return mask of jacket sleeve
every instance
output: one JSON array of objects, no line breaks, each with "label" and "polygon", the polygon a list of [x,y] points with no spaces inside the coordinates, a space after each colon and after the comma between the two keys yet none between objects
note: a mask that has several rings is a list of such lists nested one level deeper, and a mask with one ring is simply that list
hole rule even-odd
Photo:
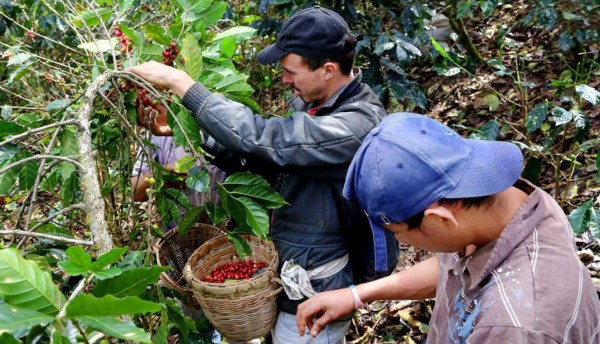
[{"label": "jacket sleeve", "polygon": [[[307,112],[298,111],[287,117],[274,117],[267,119],[253,113],[250,108],[230,100],[219,94],[213,94],[197,82],[187,91],[182,100],[184,106],[193,112],[202,129],[219,144],[240,155],[260,158],[265,161],[281,167],[329,166],[349,163],[366,135],[378,122],[377,114],[367,106],[359,111],[357,106],[337,109],[336,113],[326,116],[310,116]],[[221,149],[215,146],[211,149],[217,152]]]}]

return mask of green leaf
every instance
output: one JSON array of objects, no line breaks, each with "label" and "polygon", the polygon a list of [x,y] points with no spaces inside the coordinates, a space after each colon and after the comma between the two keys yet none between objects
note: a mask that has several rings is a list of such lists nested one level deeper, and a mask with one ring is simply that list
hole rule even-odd
[{"label": "green leaf", "polygon": [[[153,340],[152,342],[155,344],[159,344],[168,343],[168,339],[167,338],[169,333],[169,329],[171,326],[172,321],[170,321],[166,307],[161,310],[160,319],[160,323],[155,329]],[[180,342],[188,342],[184,340],[185,335],[180,335]],[[161,303],[165,300],[161,299]]]},{"label": "green leaf", "polygon": [[84,11],[77,15],[78,16],[71,15],[71,23],[79,28],[83,28],[84,26],[93,27],[101,23],[102,22],[106,22],[113,14],[111,8],[96,8],[96,9]]},{"label": "green leaf", "polygon": [[53,282],[49,273],[40,269],[36,262],[26,260],[21,256],[19,251],[13,248],[0,250],[0,297],[7,303],[14,306],[40,312],[49,315],[56,315],[65,303],[65,297]]},{"label": "green leaf", "polygon": [[596,170],[599,177],[600,175],[600,152],[599,150],[596,154]]},{"label": "green leaf", "polygon": [[122,322],[109,317],[78,316],[76,319],[87,326],[110,336],[137,343],[151,343],[151,336],[142,329],[137,327],[130,321]]},{"label": "green leaf", "polygon": [[91,255],[85,251],[82,247],[78,246],[71,246],[66,252],[67,260],[58,263],[58,266],[66,273],[73,276],[85,274],[89,271],[92,266],[92,262]]},{"label": "green leaf", "polygon": [[188,147],[188,143],[184,136],[187,136],[195,148],[201,147],[202,141],[202,137],[200,133],[200,128],[198,123],[189,111],[183,109],[177,114],[177,118],[181,126],[174,124],[169,123],[173,129],[173,134],[175,143],[180,146],[184,147]]},{"label": "green leaf", "polygon": [[484,96],[483,100],[488,104],[488,107],[490,111],[494,111],[499,107],[500,103],[499,98],[494,94],[489,94],[485,96]]},{"label": "green leaf", "polygon": [[19,189],[22,191],[27,191],[32,188],[35,183],[38,173],[39,167],[39,163],[36,161],[29,161],[29,162],[22,164],[19,173]]},{"label": "green leaf", "polygon": [[584,84],[580,84],[575,86],[576,93],[583,99],[587,100],[589,102],[593,105],[595,106],[600,100],[600,92],[595,89]]},{"label": "green leaf", "polygon": [[456,63],[453,59],[446,51],[433,37],[434,36],[430,36],[430,39],[432,44],[437,52],[445,58],[450,61],[456,64]]},{"label": "green leaf", "polygon": [[115,297],[137,296],[143,294],[149,284],[157,283],[161,272],[169,270],[169,267],[153,266],[151,267],[134,268],[132,269],[124,270],[120,275],[110,279],[106,279],[101,281],[96,284],[92,292],[95,297],[102,297],[110,294]]},{"label": "green leaf", "polygon": [[19,147],[15,145],[9,144],[7,144],[3,146],[0,146],[0,166],[1,166],[6,162],[14,157],[19,151]]},{"label": "green leaf", "polygon": [[200,193],[208,192],[210,179],[208,171],[204,169],[200,171],[198,166],[196,165],[191,168],[186,177],[186,186],[190,189],[194,190]]},{"label": "green leaf", "polygon": [[246,81],[246,77],[242,75],[238,74],[231,74],[224,78],[213,86],[214,91],[218,91],[223,89],[233,84],[235,84],[241,81]]},{"label": "green leaf", "polygon": [[595,239],[600,239],[600,209],[592,208],[590,211],[590,216],[588,225],[589,229]]},{"label": "green leaf", "polygon": [[7,344],[21,344],[21,342],[14,338],[15,337],[7,333],[3,333],[1,334],[0,335],[0,343]]},{"label": "green leaf", "polygon": [[222,1],[217,2],[198,15],[203,19],[204,24],[208,26],[216,24],[218,21],[222,19],[224,15],[227,10],[227,4]]},{"label": "green leaf", "polygon": [[103,254],[92,264],[91,269],[94,272],[98,272],[103,269],[112,264],[117,262],[128,250],[128,246],[123,247],[110,249],[112,250]]},{"label": "green leaf", "polygon": [[2,120],[0,120],[0,139],[4,139],[6,136],[18,134],[25,132],[27,129],[24,127],[16,123]]},{"label": "green leaf", "polygon": [[545,102],[537,105],[530,111],[527,113],[526,120],[526,124],[527,132],[530,133],[540,128],[541,124],[546,120],[548,113],[548,104]]},{"label": "green leaf", "polygon": [[575,44],[571,36],[568,31],[563,31],[560,36],[558,41],[558,45],[561,50],[565,52],[570,50],[574,45]]},{"label": "green leaf", "polygon": [[256,31],[256,29],[246,26],[237,26],[219,33],[212,39],[213,42],[229,37],[234,37],[238,43],[252,37]]},{"label": "green leaf", "polygon": [[244,209],[245,217],[245,221],[252,229],[255,234],[263,239],[268,234],[269,228],[269,218],[266,210],[253,200],[247,197],[240,197],[235,199],[242,205],[240,206]]},{"label": "green leaf", "polygon": [[228,215],[240,223],[246,223],[244,218],[245,214],[244,210],[241,206],[240,202],[230,195],[230,192],[221,184],[217,184],[217,188],[222,208],[225,210]]},{"label": "green leaf", "polygon": [[242,259],[247,256],[251,256],[252,255],[252,251],[250,246],[249,245],[246,240],[245,240],[239,236],[234,234],[227,234],[228,239],[232,242],[236,251],[237,256],[241,259]]},{"label": "green leaf", "polygon": [[222,223],[227,219],[228,215],[226,211],[221,207],[212,203],[208,203],[204,205],[206,209],[209,217],[213,224],[218,224]]},{"label": "green leaf", "polygon": [[133,8],[134,2],[134,0],[118,0],[119,10],[119,12],[123,14],[124,13],[130,9]]},{"label": "green leaf", "polygon": [[474,4],[472,0],[460,0],[456,6],[457,17],[460,18],[467,16],[471,17],[473,14],[472,6]]},{"label": "green leaf", "polygon": [[143,27],[143,31],[147,39],[151,40],[164,46],[169,46],[172,40],[166,33],[164,28],[159,25],[153,24],[148,24]]},{"label": "green leaf", "polygon": [[62,335],[61,332],[58,331],[54,331],[52,334],[52,344],[72,344],[71,340],[68,338]]},{"label": "green leaf", "polygon": [[0,195],[9,195],[18,177],[18,174],[19,170],[15,168],[12,169],[7,171],[1,175],[0,176]]},{"label": "green leaf", "polygon": [[[79,151],[77,141],[74,130],[68,127],[64,127],[61,133],[60,148],[60,155],[64,157],[69,157],[78,155]],[[72,174],[76,171],[76,166],[69,162],[60,162],[62,180],[65,181],[70,178]]]},{"label": "green leaf", "polygon": [[[37,311],[29,309],[24,309],[6,304],[0,304],[0,333],[5,332],[17,332],[31,329],[34,326],[39,325],[44,326],[54,320],[54,316],[47,315]],[[0,341],[0,342],[5,343],[4,341]]]},{"label": "green leaf", "polygon": [[398,45],[402,47],[405,51],[415,56],[420,56],[422,55],[420,51],[416,46],[411,43],[401,39],[395,41]]},{"label": "green leaf", "polygon": [[185,11],[191,11],[189,12],[199,13],[209,8],[209,7],[212,3],[213,0],[177,0],[177,2],[181,8]]},{"label": "green leaf", "polygon": [[95,276],[100,280],[105,280],[120,275],[123,271],[121,268],[117,267],[113,267],[111,268],[102,270],[95,272]]},{"label": "green leaf", "polygon": [[498,0],[479,0],[479,4],[483,14],[484,18],[487,18],[491,16],[498,5]]},{"label": "green leaf", "polygon": [[141,47],[144,45],[144,41],[142,37],[135,31],[131,29],[127,26],[122,24],[117,25],[124,35],[125,35],[133,42],[134,46]]},{"label": "green leaf", "polygon": [[189,170],[196,164],[196,160],[195,157],[191,156],[185,156],[175,162],[174,171],[177,173],[188,173]]},{"label": "green leaf", "polygon": [[180,222],[178,226],[178,232],[179,234],[183,234],[187,233],[190,228],[196,223],[197,223],[203,211],[203,208],[199,207],[195,207],[186,212],[186,213],[183,218]]},{"label": "green leaf", "polygon": [[180,53],[183,58],[185,63],[183,70],[188,73],[193,80],[198,80],[203,70],[203,65],[202,52],[199,45],[197,40],[194,36],[190,34],[185,34],[181,47],[181,53]]},{"label": "green leaf", "polygon": [[269,183],[264,178],[259,175],[249,172],[238,172],[229,175],[224,181],[223,185],[228,188],[236,186],[247,185],[261,185],[269,187]]},{"label": "green leaf", "polygon": [[7,66],[18,65],[28,65],[30,64],[29,60],[31,59],[32,55],[27,53],[20,53],[8,59]]},{"label": "green leaf", "polygon": [[499,132],[499,127],[498,123],[495,119],[490,121],[489,121],[482,126],[480,130],[487,141],[488,140],[492,140],[492,141],[497,139]]},{"label": "green leaf", "polygon": [[267,208],[272,209],[278,208],[284,205],[288,204],[280,195],[269,186],[261,185],[243,185],[231,190],[231,195],[235,197],[244,196],[251,198],[255,201]]},{"label": "green leaf", "polygon": [[252,94],[253,93],[253,89],[252,88],[247,82],[243,81],[244,82],[237,82],[233,84],[229,85],[224,89],[221,92],[228,97],[232,98],[236,96],[248,96]]},{"label": "green leaf", "polygon": [[220,43],[220,50],[222,55],[228,58],[230,58],[235,52],[237,45],[237,41],[236,43],[235,37],[231,36],[232,37],[227,37],[221,40]]},{"label": "green leaf", "polygon": [[113,50],[115,46],[120,41],[116,38],[112,38],[108,39],[102,39],[84,43],[79,44],[77,47],[92,53],[102,53],[107,52]]},{"label": "green leaf", "polygon": [[49,103],[45,108],[46,110],[50,112],[54,110],[59,110],[64,108],[67,106],[68,102],[66,99],[58,99]]},{"label": "green leaf", "polygon": [[590,217],[590,212],[592,209],[592,200],[588,200],[572,211],[569,215],[569,221],[573,230],[576,234],[580,234],[585,230]]},{"label": "green leaf", "polygon": [[111,316],[128,315],[158,312],[161,308],[160,304],[143,300],[136,296],[129,296],[122,298],[117,298],[112,295],[108,295],[98,298],[88,294],[80,294],[68,304],[66,311],[67,315],[71,317],[88,316]]},{"label": "green leaf", "polygon": [[552,113],[553,117],[552,118],[555,122],[557,126],[560,126],[569,122],[572,120],[572,113],[560,107],[556,107],[552,109]]}]

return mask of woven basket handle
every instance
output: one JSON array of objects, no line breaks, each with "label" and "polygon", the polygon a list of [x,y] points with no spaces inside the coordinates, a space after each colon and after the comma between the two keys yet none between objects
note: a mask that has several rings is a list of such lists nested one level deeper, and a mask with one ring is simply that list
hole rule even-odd
[{"label": "woven basket handle", "polygon": [[190,285],[194,284],[192,282],[194,278],[193,274],[191,270],[190,264],[186,264],[182,272],[182,276]]}]

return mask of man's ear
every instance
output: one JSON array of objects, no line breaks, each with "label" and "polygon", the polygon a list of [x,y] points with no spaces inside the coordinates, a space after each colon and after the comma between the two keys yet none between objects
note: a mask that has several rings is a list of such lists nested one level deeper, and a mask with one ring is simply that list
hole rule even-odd
[{"label": "man's ear", "polygon": [[323,66],[324,76],[326,80],[329,80],[334,77],[335,73],[338,68],[338,66],[334,63],[330,62],[326,62]]},{"label": "man's ear", "polygon": [[434,215],[438,216],[443,223],[450,226],[454,229],[458,227],[458,223],[452,211],[446,207],[437,205],[439,206],[433,206],[425,210],[424,216]]}]

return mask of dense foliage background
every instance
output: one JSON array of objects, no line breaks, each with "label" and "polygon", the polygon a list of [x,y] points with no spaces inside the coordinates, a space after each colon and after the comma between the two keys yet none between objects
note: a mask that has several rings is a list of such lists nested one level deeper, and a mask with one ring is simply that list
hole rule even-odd
[{"label": "dense foliage background", "polygon": [[[600,138],[599,93],[600,1],[527,1],[470,0],[428,1],[332,1],[310,2],[284,0],[240,1],[184,0],[172,1],[106,0],[96,1],[0,0],[0,232],[2,236],[0,255],[0,342],[79,342],[116,341],[154,342],[202,340],[208,324],[185,317],[170,290],[156,287],[162,267],[156,266],[152,247],[163,234],[162,227],[173,219],[184,230],[200,219],[220,226],[230,217],[240,224],[231,233],[251,232],[267,235],[267,209],[284,204],[256,175],[240,175],[219,185],[222,202],[191,210],[181,218],[174,205],[191,209],[189,201],[179,190],[167,188],[168,182],[179,177],[153,164],[154,183],[148,202],[133,202],[129,181],[137,147],[148,143],[148,133],[136,125],[136,103],[152,108],[157,103],[168,105],[176,142],[189,148],[192,157],[178,163],[178,172],[187,173],[186,185],[204,192],[212,176],[193,164],[203,156],[196,123],[175,97],[122,72],[124,67],[153,59],[183,69],[213,90],[248,105],[263,116],[285,116],[292,92],[281,85],[278,69],[259,65],[254,55],[274,40],[283,20],[298,9],[318,4],[340,12],[361,37],[357,59],[367,83],[376,91],[389,112],[407,111],[423,113],[445,122],[465,135],[490,140],[509,140],[520,145],[526,157],[524,176],[553,195],[569,216],[583,260],[594,277],[600,277],[597,254],[600,235]],[[355,342],[417,342],[423,339],[432,302],[375,303],[358,315],[348,339]],[[406,248],[400,268],[420,259],[424,253]],[[145,88],[151,99],[145,102],[139,90]]]}]

